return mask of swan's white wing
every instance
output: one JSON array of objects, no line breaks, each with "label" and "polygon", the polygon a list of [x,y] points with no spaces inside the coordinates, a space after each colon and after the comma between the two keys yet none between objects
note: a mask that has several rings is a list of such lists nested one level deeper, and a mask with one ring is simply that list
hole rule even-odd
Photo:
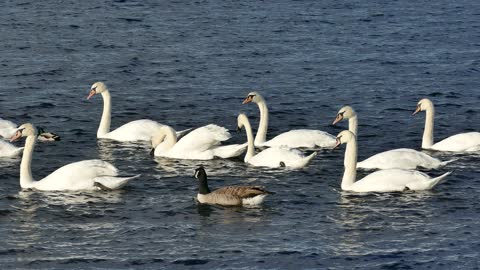
[{"label": "swan's white wing", "polygon": [[436,168],[442,165],[441,161],[426,154],[412,149],[403,148],[386,151],[377,154],[361,162],[357,163],[357,168],[374,169],[391,169],[395,168],[402,169],[414,169],[418,167],[428,168],[426,169]]},{"label": "swan's white wing", "polygon": [[430,149],[441,151],[452,151],[457,152],[470,150],[480,146],[480,132],[470,132],[466,133],[463,133],[451,136],[439,142],[434,144]]},{"label": "swan's white wing", "polygon": [[21,148],[14,146],[14,145],[2,140],[0,140],[0,157],[11,157],[19,155],[22,152],[23,148],[24,147],[19,147]]},{"label": "swan's white wing", "polygon": [[5,138],[9,138],[13,136],[16,130],[17,126],[16,124],[10,121],[6,120],[0,118],[0,136]]},{"label": "swan's white wing", "polygon": [[318,130],[299,129],[297,130],[293,130],[283,133],[264,143],[262,146],[272,147],[277,146],[286,146],[292,148],[304,148],[327,147],[331,147],[335,146],[336,141],[336,137],[326,132]]},{"label": "swan's white wing", "polygon": [[242,154],[247,148],[248,143],[243,143],[245,144],[237,144],[222,146],[215,147],[212,149],[213,151],[214,156],[222,158],[229,158],[236,157]]},{"label": "swan's white wing", "polygon": [[102,177],[112,177],[118,175],[118,170],[110,163],[100,160],[85,160],[66,165],[58,169],[43,179],[34,184],[34,188],[41,190],[82,190],[95,189],[94,185],[93,185],[95,178]]},{"label": "swan's white wing", "polygon": [[248,160],[247,162],[255,166],[275,167],[279,167],[283,166],[293,168],[300,168],[306,166],[309,162],[316,154],[315,153],[307,157],[304,156],[303,153],[298,150],[294,149],[290,149],[286,147],[272,147],[264,150],[259,153]]},{"label": "swan's white wing", "polygon": [[220,142],[228,140],[231,136],[226,128],[218,126],[213,124],[209,124],[209,125],[198,128],[194,130],[187,134],[183,137],[172,147],[171,152],[174,153],[202,152],[212,148],[214,146],[219,145]]},{"label": "swan's white wing", "polygon": [[366,176],[352,185],[352,190],[358,192],[382,192],[403,191],[407,189],[407,185],[414,184],[412,183],[422,182],[426,183],[431,178],[424,173],[417,171],[412,170],[394,169],[389,169],[387,170],[382,170],[374,172]]},{"label": "swan's white wing", "polygon": [[102,137],[119,141],[150,141],[152,136],[160,129],[163,125],[157,122],[147,119],[141,119],[143,120],[138,120],[127,123],[112,131]]}]

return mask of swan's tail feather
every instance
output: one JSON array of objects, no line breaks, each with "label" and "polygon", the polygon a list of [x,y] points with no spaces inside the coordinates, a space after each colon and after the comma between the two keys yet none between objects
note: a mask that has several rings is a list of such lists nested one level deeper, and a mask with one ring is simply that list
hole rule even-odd
[{"label": "swan's tail feather", "polygon": [[215,156],[222,158],[231,158],[236,157],[244,153],[247,147],[247,143],[243,143],[245,144],[234,145],[220,146],[216,148],[212,149]]},{"label": "swan's tail feather", "polygon": [[452,171],[445,173],[442,175],[437,177],[430,180],[427,186],[426,190],[430,190],[431,189],[438,184],[446,177],[452,173]]},{"label": "swan's tail feather", "polygon": [[177,139],[179,139],[189,133],[193,128],[189,128],[184,130],[178,131],[176,131]]},{"label": "swan's tail feather", "polygon": [[304,163],[302,167],[308,165],[311,161],[312,160],[317,156],[318,152],[314,152],[308,156],[304,158]]},{"label": "swan's tail feather", "polygon": [[445,166],[450,163],[453,162],[460,160],[458,159],[460,158],[455,158],[453,159],[441,162],[440,165],[441,167]]},{"label": "swan's tail feather", "polygon": [[128,182],[141,176],[140,174],[137,175],[125,177],[99,177],[94,180],[94,185],[104,190],[112,190],[119,189],[125,186]]}]

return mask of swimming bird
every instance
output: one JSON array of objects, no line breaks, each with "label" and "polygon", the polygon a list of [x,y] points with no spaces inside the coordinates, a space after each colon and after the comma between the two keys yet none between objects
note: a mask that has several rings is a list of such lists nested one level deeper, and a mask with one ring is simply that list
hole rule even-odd
[{"label": "swimming bird", "polygon": [[227,186],[211,191],[209,188],[207,180],[207,175],[203,167],[200,167],[195,170],[194,178],[198,179],[199,188],[197,196],[198,201],[203,204],[210,204],[228,206],[257,205],[262,204],[266,196],[273,193],[266,190],[261,186]]},{"label": "swimming bird", "polygon": [[[14,123],[8,120],[2,119],[0,117],[0,135],[1,137],[9,139],[10,138],[14,135],[17,130],[17,125]],[[45,129],[39,127],[37,132],[39,141],[59,141],[61,137],[57,134],[52,132],[48,132],[44,130]]]}]

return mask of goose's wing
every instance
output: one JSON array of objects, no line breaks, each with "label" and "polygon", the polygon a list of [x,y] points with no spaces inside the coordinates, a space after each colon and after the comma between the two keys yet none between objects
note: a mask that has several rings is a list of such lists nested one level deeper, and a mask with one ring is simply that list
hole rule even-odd
[{"label": "goose's wing", "polygon": [[0,136],[5,138],[9,138],[13,136],[17,127],[18,126],[14,123],[10,121],[0,118]]},{"label": "goose's wing", "polygon": [[209,149],[213,146],[218,145],[223,141],[228,140],[231,136],[227,129],[213,124],[209,124],[209,125],[198,128],[194,130],[187,134],[183,137],[173,146],[172,150],[179,153],[196,152],[200,152],[205,151]]},{"label": "goose's wing", "polygon": [[264,189],[266,188],[260,186],[226,186],[228,187],[223,187],[216,190],[211,193],[216,194],[220,194],[237,197],[242,199],[254,197],[260,195],[267,194],[271,193]]},{"label": "goose's wing", "polygon": [[114,130],[110,132],[105,135],[106,138],[112,139],[120,141],[150,141],[152,136],[164,125],[155,121],[147,119],[142,119],[140,120],[136,120],[125,124]]},{"label": "goose's wing", "polygon": [[463,133],[454,135],[434,144],[430,149],[441,151],[466,151],[470,149],[474,149],[480,146],[480,132],[469,132],[467,133]]},{"label": "goose's wing", "polygon": [[292,130],[278,135],[272,139],[266,142],[263,146],[273,147],[274,146],[286,146],[292,148],[300,148],[329,147],[333,147],[336,142],[336,137],[326,132],[318,130],[300,129],[296,130]]},{"label": "goose's wing", "polygon": [[43,179],[36,183],[36,188],[44,190],[72,190],[93,189],[93,185],[95,178],[102,177],[113,177],[118,175],[118,170],[110,163],[100,160],[85,160],[66,165],[58,169]]},{"label": "goose's wing", "polygon": [[358,163],[357,166],[359,168],[372,169],[390,169],[394,168],[405,169],[414,169],[418,167],[428,168],[426,169],[435,168],[441,166],[441,161],[426,154],[412,149],[402,148],[387,151],[379,153],[365,160]]}]

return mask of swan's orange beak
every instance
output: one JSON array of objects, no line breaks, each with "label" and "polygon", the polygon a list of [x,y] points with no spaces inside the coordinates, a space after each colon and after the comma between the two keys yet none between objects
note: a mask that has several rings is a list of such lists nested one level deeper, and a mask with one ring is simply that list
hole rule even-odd
[{"label": "swan's orange beak", "polygon": [[337,114],[336,118],[335,119],[332,124],[334,125],[341,121],[342,119],[343,121],[343,115],[341,114]]},{"label": "swan's orange beak", "polygon": [[416,109],[412,114],[412,116],[417,114],[417,113],[421,111],[421,106],[419,105],[417,105]]},{"label": "swan's orange beak", "polygon": [[87,98],[88,101],[92,96],[94,96],[96,93],[95,89],[91,89]]},{"label": "swan's orange beak", "polygon": [[341,144],[341,142],[339,138],[336,138],[336,145],[332,148],[335,149],[339,148],[339,147]]},{"label": "swan's orange beak", "polygon": [[247,96],[247,97],[242,103],[242,104],[246,104],[252,102],[253,98],[253,96]]},{"label": "swan's orange beak", "polygon": [[16,133],[10,138],[10,142],[12,142],[16,141],[23,136],[22,135],[22,134],[20,130],[16,131]]}]

